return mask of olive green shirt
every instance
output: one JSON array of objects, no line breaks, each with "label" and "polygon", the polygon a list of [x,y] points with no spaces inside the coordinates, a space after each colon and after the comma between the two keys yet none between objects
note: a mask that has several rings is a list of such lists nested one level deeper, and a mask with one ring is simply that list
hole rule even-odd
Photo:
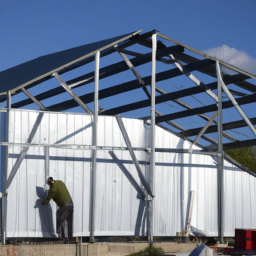
[{"label": "olive green shirt", "polygon": [[61,180],[56,180],[50,187],[50,189],[47,197],[45,200],[49,202],[52,198],[58,206],[63,206],[70,202],[72,199],[66,186]]}]

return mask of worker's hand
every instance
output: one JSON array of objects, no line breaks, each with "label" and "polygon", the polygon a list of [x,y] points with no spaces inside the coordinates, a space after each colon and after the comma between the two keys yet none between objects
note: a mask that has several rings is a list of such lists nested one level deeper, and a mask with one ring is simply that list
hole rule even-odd
[{"label": "worker's hand", "polygon": [[40,204],[45,205],[49,203],[49,201],[48,200],[44,200],[40,202],[42,203]]}]

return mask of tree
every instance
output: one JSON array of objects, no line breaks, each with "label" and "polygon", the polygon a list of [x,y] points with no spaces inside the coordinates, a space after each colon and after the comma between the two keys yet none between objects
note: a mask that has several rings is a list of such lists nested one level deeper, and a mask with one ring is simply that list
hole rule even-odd
[{"label": "tree", "polygon": [[251,171],[256,172],[256,146],[250,146],[252,147],[247,147],[232,149],[225,150],[225,153],[241,164],[250,169]]}]

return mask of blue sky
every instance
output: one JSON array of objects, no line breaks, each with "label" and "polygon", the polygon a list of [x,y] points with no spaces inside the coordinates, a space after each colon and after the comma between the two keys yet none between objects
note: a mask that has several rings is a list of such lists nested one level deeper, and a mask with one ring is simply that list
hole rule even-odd
[{"label": "blue sky", "polygon": [[[185,1],[163,0],[159,1],[125,0],[119,1],[115,0],[103,1],[57,0],[47,1],[31,0],[0,0],[0,30],[1,34],[0,49],[0,71],[4,70],[40,56],[135,31],[141,29],[145,32],[155,29],[168,36],[199,50],[204,50],[224,45],[244,51],[256,60],[255,34],[254,30],[256,22],[255,10],[256,6],[256,0],[236,1],[225,1],[189,0]],[[125,95],[120,95],[111,99],[100,101],[100,106],[106,109],[136,101],[146,99],[141,89],[140,92],[132,92]],[[171,81],[162,82],[157,85],[169,92],[194,86],[185,76]],[[135,76],[128,71],[115,77],[100,80],[100,89],[126,81],[133,80]],[[206,122],[198,117],[193,117],[186,119],[179,119],[174,121],[187,128],[204,126]],[[195,98],[189,97],[182,99],[195,108],[209,103],[213,104],[213,101],[202,94]],[[172,102],[168,102],[169,105],[161,104],[155,108],[164,114],[172,113],[183,109]],[[94,64],[92,63],[74,72],[63,75],[63,79],[67,80],[82,74],[93,71]],[[230,132],[230,134],[241,140],[255,138],[249,129],[243,128],[236,131],[242,134]],[[224,123],[240,119],[235,110],[229,108],[223,115]],[[48,89],[58,86],[57,80],[51,81],[46,85],[29,90],[34,95]],[[136,112],[128,112],[121,115],[129,117],[140,117],[149,115],[149,107]],[[70,99],[70,95],[62,94],[59,98],[50,99],[43,102],[47,107],[59,101]],[[93,83],[74,90],[79,96],[93,90]],[[111,62],[121,61],[120,55],[116,54],[110,59],[101,59],[101,68]],[[137,69],[143,75],[150,75],[151,69],[150,65],[146,65]],[[251,104],[242,107],[249,117],[254,117],[254,110]],[[205,83],[210,83],[212,79],[198,73],[194,73]],[[161,64],[157,64],[157,72],[171,68],[170,66],[166,67]],[[21,94],[13,97],[13,102],[27,98]],[[138,46],[137,51],[146,52],[151,51]],[[37,109],[39,108],[32,104],[24,108]],[[68,111],[82,111],[79,107]],[[0,107],[5,107],[5,103],[0,103]],[[236,87],[232,89],[242,90]],[[216,134],[212,134],[215,139]],[[255,79],[252,83],[256,84]],[[228,142],[225,138],[224,142]]]}]

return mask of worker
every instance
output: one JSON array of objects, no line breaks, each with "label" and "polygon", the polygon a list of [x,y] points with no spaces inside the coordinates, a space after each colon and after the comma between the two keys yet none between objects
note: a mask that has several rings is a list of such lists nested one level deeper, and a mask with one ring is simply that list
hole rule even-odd
[{"label": "worker", "polygon": [[[73,214],[73,210],[74,208],[72,199],[66,186],[61,180],[55,180],[51,177],[47,178],[47,183],[50,187],[50,189],[47,197],[42,201],[42,205],[48,204],[49,203],[51,199],[60,207],[57,211],[57,234],[58,232],[60,238],[65,238],[65,242],[68,242],[72,237],[72,230]],[[68,233],[64,226],[65,223],[68,227]]]}]

